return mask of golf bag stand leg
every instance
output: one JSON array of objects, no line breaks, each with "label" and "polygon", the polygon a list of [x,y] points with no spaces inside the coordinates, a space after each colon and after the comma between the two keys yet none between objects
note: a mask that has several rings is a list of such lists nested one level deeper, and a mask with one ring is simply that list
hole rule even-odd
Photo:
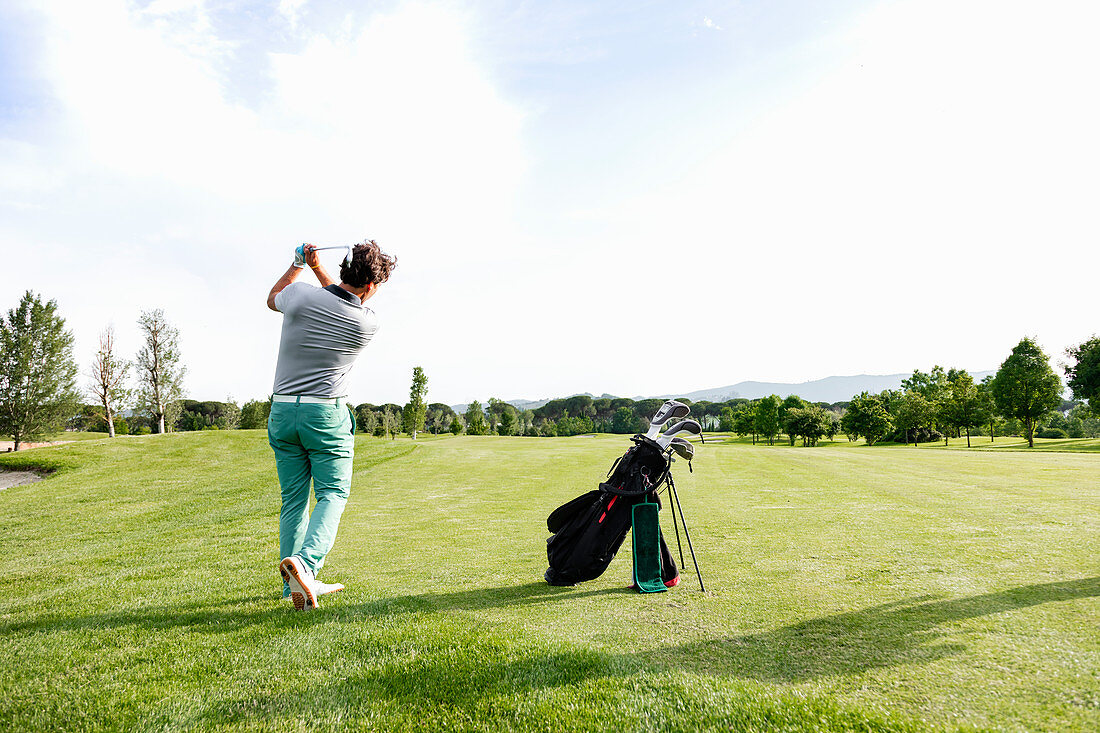
[{"label": "golf bag stand leg", "polygon": [[690,537],[690,534],[682,510],[674,484],[670,475],[669,482],[669,486],[677,507],[679,511],[681,523],[683,524],[685,537],[689,546],[689,551],[692,556],[694,565],[701,588],[701,592],[705,592],[705,587],[703,579],[700,572],[697,560]]},{"label": "golf bag stand leg", "polygon": [[[677,519],[675,505],[671,499],[671,489],[669,492],[669,507],[672,517],[677,543],[680,561],[680,567],[683,568],[685,564]],[[666,482],[667,484],[671,485],[671,476],[670,474]]]}]

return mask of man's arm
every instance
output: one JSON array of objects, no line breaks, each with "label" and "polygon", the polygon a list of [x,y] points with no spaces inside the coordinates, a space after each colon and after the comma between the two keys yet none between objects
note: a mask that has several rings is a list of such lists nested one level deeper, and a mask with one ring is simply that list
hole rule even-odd
[{"label": "man's arm", "polygon": [[311,245],[305,250],[305,262],[313,270],[322,288],[335,283],[320,262],[319,257],[316,251],[316,248]]},{"label": "man's arm", "polygon": [[275,284],[270,291],[267,300],[267,306],[273,311],[279,312],[275,304],[275,298],[280,292],[290,284],[297,280],[303,269],[292,265],[280,279]]},{"label": "man's arm", "polygon": [[[313,270],[323,288],[335,283],[321,264],[314,245],[308,244],[303,247],[304,262]],[[276,296],[287,286],[297,280],[303,268],[298,264],[294,264],[287,271],[274,285],[268,295],[267,302],[269,309],[278,312],[275,302]]]}]

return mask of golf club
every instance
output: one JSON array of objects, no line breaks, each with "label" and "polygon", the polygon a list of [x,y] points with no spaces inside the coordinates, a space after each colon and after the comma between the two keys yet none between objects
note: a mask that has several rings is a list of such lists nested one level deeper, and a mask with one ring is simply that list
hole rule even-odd
[{"label": "golf club", "polygon": [[[353,250],[351,246],[344,245],[342,246],[315,247],[314,251],[338,250],[346,250],[345,260],[350,260],[353,255]],[[301,255],[304,259],[304,248],[307,244],[301,244],[296,249],[296,253]]]},{"label": "golf club", "polygon": [[681,435],[689,435],[702,436],[702,428],[700,424],[693,419],[685,419],[673,425],[664,433],[659,436],[656,441],[661,449],[666,449],[669,445],[674,437]]},{"label": "golf club", "polygon": [[681,437],[673,437],[669,444],[668,449],[675,453],[680,457],[690,462],[694,458],[695,446],[685,439]]},{"label": "golf club", "polygon": [[668,400],[660,407],[651,420],[649,429],[646,434],[646,438],[655,439],[661,426],[666,424],[671,420],[685,417],[690,413],[690,409],[687,405],[675,400]]}]

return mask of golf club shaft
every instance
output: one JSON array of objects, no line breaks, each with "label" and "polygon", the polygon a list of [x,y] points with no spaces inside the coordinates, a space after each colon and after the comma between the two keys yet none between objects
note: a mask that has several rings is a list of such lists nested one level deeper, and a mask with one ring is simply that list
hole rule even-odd
[{"label": "golf club shaft", "polygon": [[669,483],[671,491],[680,514],[680,518],[685,530],[685,537],[689,546],[689,551],[692,556],[694,565],[701,588],[701,592],[706,592],[704,582],[700,572],[697,560],[690,537],[690,534],[682,510],[674,483],[670,479]]}]

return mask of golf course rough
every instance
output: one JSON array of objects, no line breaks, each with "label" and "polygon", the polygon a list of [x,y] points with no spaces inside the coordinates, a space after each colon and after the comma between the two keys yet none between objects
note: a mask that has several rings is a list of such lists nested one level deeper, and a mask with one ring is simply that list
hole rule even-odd
[{"label": "golf course rough", "polygon": [[711,441],[697,451],[692,474],[679,462],[672,468],[710,593],[701,594],[692,571],[668,594],[629,593],[630,553],[623,551],[601,578],[571,589],[543,584],[547,512],[596,484],[625,446],[622,436],[552,439],[458,437],[386,440],[358,437],[352,495],[322,579],[348,585],[315,612],[295,613],[279,596],[277,544],[278,485],[263,431],[208,432],[87,440],[0,457],[0,469],[52,469],[47,480],[0,491],[0,729],[495,730],[1100,730],[1100,452],[974,451],[836,445],[810,449]]}]

